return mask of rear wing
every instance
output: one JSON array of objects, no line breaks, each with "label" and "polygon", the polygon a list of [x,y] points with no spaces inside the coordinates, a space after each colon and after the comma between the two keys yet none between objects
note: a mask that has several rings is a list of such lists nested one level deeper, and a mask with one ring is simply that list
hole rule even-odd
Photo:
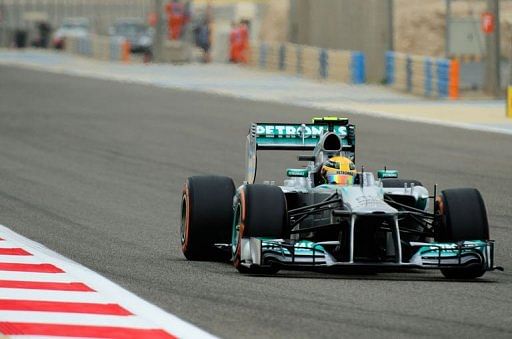
[{"label": "rear wing", "polygon": [[256,177],[257,163],[257,150],[284,150],[289,151],[314,150],[321,138],[323,134],[330,132],[334,133],[339,136],[342,142],[342,148],[344,152],[348,153],[352,159],[355,155],[355,126],[349,123],[348,119],[334,117],[314,118],[312,123],[306,124],[280,123],[252,123],[247,137],[246,146],[246,182],[253,183]]}]

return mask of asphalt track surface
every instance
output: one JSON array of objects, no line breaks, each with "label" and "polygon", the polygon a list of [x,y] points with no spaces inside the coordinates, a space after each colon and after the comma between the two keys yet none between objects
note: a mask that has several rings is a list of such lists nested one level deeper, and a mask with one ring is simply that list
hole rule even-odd
[{"label": "asphalt track surface", "polygon": [[[244,337],[337,337],[374,336],[508,337],[512,336],[512,169],[512,136],[466,130],[364,116],[349,116],[357,125],[357,163],[372,171],[385,166],[400,169],[401,176],[420,179],[427,188],[437,182],[441,188],[473,186],[480,189],[486,201],[491,225],[491,237],[497,240],[496,260],[507,271],[489,273],[476,281],[446,281],[438,271],[404,273],[354,274],[335,274],[284,272],[272,277],[242,276],[229,264],[209,262],[187,262],[180,253],[178,223],[182,185],[187,176],[214,173],[233,177],[238,185],[244,178],[244,141],[250,121],[307,121],[314,115],[329,114],[296,107],[231,99],[219,96],[60,75],[0,66],[0,223],[98,272],[153,303],[216,335],[229,338]],[[283,179],[285,167],[294,167],[293,157],[272,152],[260,157],[261,179]]]}]

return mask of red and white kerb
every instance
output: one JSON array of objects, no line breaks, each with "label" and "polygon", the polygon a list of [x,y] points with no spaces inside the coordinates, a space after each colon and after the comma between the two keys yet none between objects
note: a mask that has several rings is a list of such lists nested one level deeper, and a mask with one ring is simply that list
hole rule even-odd
[{"label": "red and white kerb", "polygon": [[0,225],[0,333],[10,338],[61,338],[65,337],[78,338],[213,338],[213,336],[145,301],[98,274]]}]

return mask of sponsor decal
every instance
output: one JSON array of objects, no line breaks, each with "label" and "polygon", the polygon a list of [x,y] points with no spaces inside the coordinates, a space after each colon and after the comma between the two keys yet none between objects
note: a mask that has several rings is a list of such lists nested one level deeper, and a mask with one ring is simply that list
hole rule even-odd
[{"label": "sponsor decal", "polygon": [[[307,125],[258,125],[256,131],[257,136],[260,137],[275,138],[273,137],[290,138],[319,138],[323,134],[328,131],[328,125]],[[334,126],[334,133],[344,138],[347,134],[347,130],[345,126]]]},{"label": "sponsor decal", "polygon": [[[325,250],[322,246],[310,241],[306,240],[301,240],[293,245],[295,255],[306,256],[325,256]],[[268,250],[272,251],[277,249],[284,255],[290,256],[292,254],[287,247],[281,245],[282,242],[274,240],[262,240],[262,247],[264,251]]]},{"label": "sponsor decal", "polygon": [[308,177],[309,172],[308,169],[288,169],[287,172],[287,176],[290,177]]},{"label": "sponsor decal", "polygon": [[378,170],[377,172],[378,178],[398,178],[398,171],[396,170]]},{"label": "sponsor decal", "polygon": [[360,196],[355,198],[356,206],[363,207],[378,207],[382,206],[383,202],[382,201],[379,197],[373,196]]}]

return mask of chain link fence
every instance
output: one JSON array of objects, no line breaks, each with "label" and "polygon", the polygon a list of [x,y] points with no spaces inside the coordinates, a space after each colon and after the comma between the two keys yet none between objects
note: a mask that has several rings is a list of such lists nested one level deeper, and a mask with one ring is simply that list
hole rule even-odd
[{"label": "chain link fence", "polygon": [[38,34],[37,25],[43,22],[47,23],[52,31],[57,29],[61,24],[65,18],[77,17],[88,18],[91,23],[93,33],[101,35],[108,35],[108,29],[114,22],[117,18],[130,17],[135,17],[147,20],[149,14],[153,9],[154,0],[0,0],[0,45],[5,47],[13,43],[15,38],[16,32],[22,31],[26,32],[26,40],[31,41]]}]

